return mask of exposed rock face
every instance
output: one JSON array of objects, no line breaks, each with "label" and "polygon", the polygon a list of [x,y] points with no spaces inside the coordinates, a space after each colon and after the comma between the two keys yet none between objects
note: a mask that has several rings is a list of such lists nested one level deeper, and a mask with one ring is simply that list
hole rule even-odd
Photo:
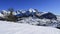
[{"label": "exposed rock face", "polygon": [[35,16],[41,19],[45,18],[48,19],[55,19],[56,20],[57,19],[56,15],[53,14],[49,12],[41,15],[37,15]]}]

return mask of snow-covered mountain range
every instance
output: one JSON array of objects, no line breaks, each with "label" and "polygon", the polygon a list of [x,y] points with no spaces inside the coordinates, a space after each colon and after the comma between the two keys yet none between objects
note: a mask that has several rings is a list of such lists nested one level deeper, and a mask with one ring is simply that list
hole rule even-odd
[{"label": "snow-covered mountain range", "polygon": [[[32,16],[33,18],[33,16],[41,18],[54,19],[58,19],[55,17],[57,16],[50,12],[41,12],[36,9],[29,8],[31,9],[27,10],[21,10],[13,11],[12,14],[18,17],[27,17]],[[5,11],[7,10],[4,10],[0,11],[0,17],[3,16],[9,15],[11,11],[12,10],[9,10]]]},{"label": "snow-covered mountain range", "polygon": [[[17,22],[20,23],[24,23],[33,25],[42,26],[48,26],[53,27],[60,28],[60,16],[58,16],[50,12],[41,12],[36,9],[32,9],[32,8],[28,10],[21,10],[13,11],[13,15],[17,17]],[[2,10],[0,13],[0,20],[5,18],[6,16],[10,14],[10,11],[8,10]]]}]

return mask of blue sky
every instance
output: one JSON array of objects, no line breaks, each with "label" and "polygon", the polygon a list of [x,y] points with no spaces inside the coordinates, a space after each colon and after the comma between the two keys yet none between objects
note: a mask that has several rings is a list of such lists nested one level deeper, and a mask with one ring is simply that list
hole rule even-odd
[{"label": "blue sky", "polygon": [[47,12],[51,12],[55,14],[60,15],[60,0],[0,0],[0,10],[6,9],[10,8],[10,7],[15,9],[16,10],[21,9],[25,9],[34,8],[39,10],[40,11]]}]

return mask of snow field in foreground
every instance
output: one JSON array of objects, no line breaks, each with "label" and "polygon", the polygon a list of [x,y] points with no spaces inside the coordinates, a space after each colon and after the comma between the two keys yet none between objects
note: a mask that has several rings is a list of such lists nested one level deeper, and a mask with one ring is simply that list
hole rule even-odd
[{"label": "snow field in foreground", "polygon": [[0,34],[60,34],[60,30],[55,28],[49,27],[37,26],[30,25],[26,24],[17,23],[4,21],[0,21]]}]

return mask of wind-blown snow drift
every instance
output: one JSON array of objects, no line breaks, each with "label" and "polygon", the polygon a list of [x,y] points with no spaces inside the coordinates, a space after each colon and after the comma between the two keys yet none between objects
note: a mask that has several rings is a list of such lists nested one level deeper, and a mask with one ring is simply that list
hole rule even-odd
[{"label": "wind-blown snow drift", "polygon": [[4,21],[0,21],[0,34],[60,34],[60,30],[55,28],[49,27],[36,26],[25,24],[17,23]]}]

